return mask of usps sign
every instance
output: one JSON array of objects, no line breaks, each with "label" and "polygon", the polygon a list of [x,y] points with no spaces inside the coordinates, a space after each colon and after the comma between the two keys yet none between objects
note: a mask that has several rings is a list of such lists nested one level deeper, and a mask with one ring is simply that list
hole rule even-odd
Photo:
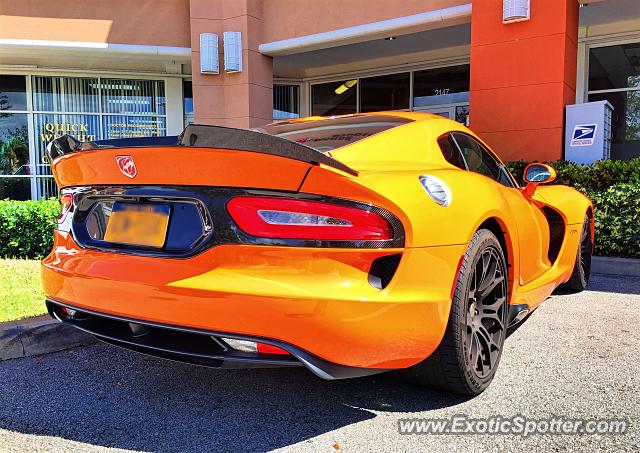
[{"label": "usps sign", "polygon": [[570,105],[566,106],[566,115],[564,149],[565,159],[580,164],[590,164],[596,161],[610,158],[611,138],[611,123],[613,106],[607,101],[596,101],[592,102]]},{"label": "usps sign", "polygon": [[590,146],[594,144],[595,137],[597,128],[597,124],[585,124],[581,125],[575,125],[573,131],[572,138],[570,142],[570,147],[585,146]]}]

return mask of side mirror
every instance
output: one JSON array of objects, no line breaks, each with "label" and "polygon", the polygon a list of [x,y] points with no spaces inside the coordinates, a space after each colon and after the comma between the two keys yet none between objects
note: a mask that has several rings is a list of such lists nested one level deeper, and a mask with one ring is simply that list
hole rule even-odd
[{"label": "side mirror", "polygon": [[554,169],[548,165],[537,163],[532,163],[525,168],[523,180],[527,183],[523,192],[524,195],[529,198],[533,196],[537,188],[538,184],[549,183],[556,179],[556,173]]}]

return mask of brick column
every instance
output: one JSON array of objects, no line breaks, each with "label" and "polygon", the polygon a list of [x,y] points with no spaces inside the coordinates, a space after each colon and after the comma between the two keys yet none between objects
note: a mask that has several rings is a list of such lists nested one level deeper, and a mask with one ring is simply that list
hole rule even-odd
[{"label": "brick column", "polygon": [[[190,0],[190,15],[192,58],[192,72],[195,120],[198,124],[213,124],[233,127],[248,128],[260,126],[272,121],[272,85],[273,75],[271,58],[262,55],[257,51],[261,40],[262,10],[261,2],[256,0]],[[200,74],[199,35],[204,32],[217,33],[219,37],[219,49],[220,75]],[[230,74],[224,73],[224,61],[222,35],[224,31],[242,31],[243,69],[241,73]]]},{"label": "brick column", "polygon": [[531,0],[531,20],[512,24],[502,24],[502,0],[473,0],[471,50],[470,112],[471,128],[490,144],[505,161],[521,159],[552,161],[563,157],[564,106],[575,102],[577,53],[578,5],[577,0]]}]

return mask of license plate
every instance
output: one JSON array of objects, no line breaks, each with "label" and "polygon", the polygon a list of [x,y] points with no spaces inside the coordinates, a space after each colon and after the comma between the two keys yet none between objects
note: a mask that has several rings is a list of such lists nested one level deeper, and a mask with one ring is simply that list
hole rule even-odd
[{"label": "license plate", "polygon": [[109,218],[104,239],[106,241],[138,246],[160,248],[165,244],[170,213],[170,207],[165,204],[147,204],[115,203]]}]

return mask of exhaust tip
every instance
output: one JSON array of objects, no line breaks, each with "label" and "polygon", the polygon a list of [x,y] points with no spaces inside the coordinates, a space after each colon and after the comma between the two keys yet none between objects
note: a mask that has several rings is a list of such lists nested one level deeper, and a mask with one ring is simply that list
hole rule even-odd
[{"label": "exhaust tip", "polygon": [[509,316],[510,321],[508,324],[508,329],[518,324],[525,319],[530,312],[529,307],[525,304],[520,305],[514,305],[510,307],[510,311]]}]

